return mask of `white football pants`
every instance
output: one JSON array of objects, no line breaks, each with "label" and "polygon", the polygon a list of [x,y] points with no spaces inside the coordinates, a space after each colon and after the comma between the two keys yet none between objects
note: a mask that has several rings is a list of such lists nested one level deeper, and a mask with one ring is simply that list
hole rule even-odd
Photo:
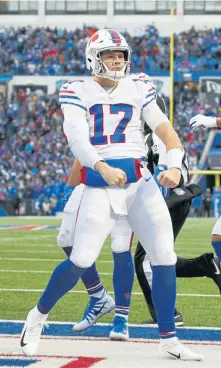
[{"label": "white football pants", "polygon": [[[128,185],[123,188],[96,188],[85,186],[84,189],[78,189],[83,191],[81,197],[76,191],[77,187],[72,195],[79,195],[78,202],[79,206],[77,212],[76,221],[72,223],[73,227],[69,232],[73,237],[73,248],[70,259],[74,263],[78,266],[84,268],[90,267],[96,260],[108,235],[113,231],[114,236],[117,240],[111,249],[115,251],[115,245],[121,252],[129,249],[129,243],[128,239],[131,238],[131,231],[125,222],[127,220],[130,226],[142,244],[152,265],[174,265],[176,262],[176,255],[174,251],[173,233],[171,220],[168,209],[159,189],[153,178],[146,179],[142,178],[136,183]],[[119,237],[122,241],[122,246],[119,248]],[[123,244],[123,240],[127,241],[127,245]],[[62,242],[58,242],[62,247]]]},{"label": "white football pants", "polygon": [[[61,224],[59,233],[57,237],[57,243],[60,247],[64,247],[73,246],[74,235],[76,222],[78,211],[85,186],[82,184],[77,186],[70,197],[64,209],[62,222]],[[121,216],[119,215],[113,228],[111,234],[111,248],[113,252],[118,253],[127,251],[131,249],[133,237],[133,233],[127,221],[126,216]]]}]

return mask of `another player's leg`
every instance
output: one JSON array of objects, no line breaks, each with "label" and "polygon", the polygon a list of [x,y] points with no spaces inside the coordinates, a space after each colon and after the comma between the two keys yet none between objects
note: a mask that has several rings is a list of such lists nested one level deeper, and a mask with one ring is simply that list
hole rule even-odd
[{"label": "another player's leg", "polygon": [[220,216],[215,225],[212,231],[212,245],[214,249],[219,260],[220,263],[221,261],[221,216]]},{"label": "another player's leg", "polygon": [[[202,356],[194,353],[177,339],[176,334],[174,318],[176,294],[176,273],[175,269],[176,257],[173,247],[173,233],[171,219],[165,202],[155,182],[152,178],[147,182],[141,178],[135,199],[130,209],[128,216],[128,221],[144,248],[149,258],[152,265],[153,274],[152,289],[152,297],[157,316],[160,338],[160,344],[163,355],[174,359],[191,360],[201,360]],[[145,224],[143,221],[145,218]]]},{"label": "another player's leg", "polygon": [[39,300],[37,306],[29,312],[28,316],[21,335],[21,346],[24,353],[31,356],[36,353],[42,330],[44,324],[50,311],[61,298],[70,290],[74,287],[87,268],[94,263],[98,256],[106,238],[111,231],[115,221],[115,217],[111,211],[110,205],[105,191],[101,189],[87,188],[84,192],[78,214],[77,224],[75,229],[74,246],[70,258],[64,261],[56,267],[51,277],[45,290]]},{"label": "another player's leg", "polygon": [[[110,334],[110,339],[125,340],[129,339],[128,330],[128,323],[127,323],[130,304],[132,285],[133,287],[134,273],[133,261],[130,250],[132,242],[132,231],[127,222],[126,218],[123,216],[119,216],[113,229],[111,235],[111,245],[113,253],[114,265],[113,282],[113,286],[115,294],[116,307],[115,310],[115,317],[113,323],[113,328]],[[97,294],[91,294],[91,298],[86,308],[85,313],[81,321],[73,326],[74,331],[81,331],[91,326],[96,320],[114,309],[115,303],[112,297],[108,294],[106,290],[101,289]],[[89,285],[91,285],[91,280],[99,288],[99,276],[95,267],[91,266],[83,275],[82,279],[89,293],[90,293]],[[98,309],[101,313],[96,313]],[[91,287],[93,293],[93,286]]]},{"label": "another player's leg", "polygon": [[[176,267],[176,273],[177,277],[187,277],[191,278],[196,277],[208,277],[212,279],[216,283],[221,293],[221,282],[220,263],[216,257],[215,259],[212,253],[206,253],[197,257],[189,259],[178,257]],[[171,209],[170,210],[175,240],[179,233],[184,223],[189,212],[189,209],[191,205],[191,201],[188,201],[181,204],[181,206],[177,206]],[[221,234],[221,224],[218,228]],[[221,240],[221,235],[220,236],[220,242]]]},{"label": "another player's leg", "polygon": [[[147,321],[148,325],[155,325],[157,322],[157,318],[154,306],[152,300],[152,280],[153,276],[152,273],[152,269],[149,258],[140,243],[138,241],[138,244],[135,255],[135,266],[138,279],[140,285],[145,297],[149,311],[153,320]],[[188,214],[191,202],[187,202],[176,208],[170,210],[170,214],[172,223],[174,238],[175,240],[185,221]],[[176,326],[183,326],[182,314],[175,309],[175,313],[174,318]],[[177,269],[177,263],[176,266]]]},{"label": "another player's leg", "polygon": [[[90,267],[88,268],[82,276],[81,279],[87,291],[90,298],[89,302],[87,306],[83,317],[80,322],[75,324],[73,327],[74,331],[80,331],[84,330],[89,327],[95,323],[97,319],[110,312],[114,309],[115,303],[112,297],[108,294],[101,281],[98,272],[97,272],[95,263]],[[83,185],[78,187],[74,191],[68,201],[65,207],[59,233],[57,237],[57,244],[63,249],[68,259],[72,251],[76,220],[77,218],[78,209],[83,192]]]},{"label": "another player's leg", "polygon": [[[157,326],[157,318],[155,309],[152,300],[152,268],[149,260],[143,248],[139,241],[138,243],[134,257],[134,262],[137,278],[145,299],[150,314],[153,319],[143,322],[149,326]],[[182,314],[175,309],[175,317],[174,315],[175,322],[175,326],[183,326]]]},{"label": "another player's leg", "polygon": [[70,192],[66,197],[67,201],[64,208],[62,221],[61,224],[59,232],[57,236],[57,245],[63,250],[67,257],[68,258],[69,258],[72,251],[73,245],[73,241],[76,223],[78,214],[78,210],[80,205],[84,190],[84,185],[80,184],[73,190],[72,191],[71,195],[69,197]]},{"label": "another player's leg", "polygon": [[110,340],[120,340],[124,341],[129,339],[128,320],[128,316],[130,307],[132,290],[134,279],[134,268],[133,261],[131,253],[131,249],[133,237],[133,233],[129,225],[125,216],[119,216],[113,229],[111,235],[111,245],[113,253],[114,265],[113,281],[113,285],[115,297],[115,317],[113,321],[113,327],[110,333]]},{"label": "another player's leg", "polygon": [[88,268],[81,278],[82,282],[83,282],[86,289],[90,298],[89,302],[86,307],[84,314],[81,320],[73,326],[73,330],[79,332],[84,330],[92,326],[98,319],[107,314],[111,312],[115,307],[115,302],[113,298],[109,294],[102,284],[101,280],[96,268],[95,262],[91,267]]}]

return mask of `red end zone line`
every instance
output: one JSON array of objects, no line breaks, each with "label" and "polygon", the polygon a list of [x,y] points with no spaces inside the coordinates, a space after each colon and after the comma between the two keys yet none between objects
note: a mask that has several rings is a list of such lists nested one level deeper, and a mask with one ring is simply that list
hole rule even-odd
[{"label": "red end zone line", "polygon": [[[112,341],[108,338],[104,338],[88,337],[57,337],[59,336],[49,337],[44,336],[40,339],[43,340],[59,340],[74,341],[72,340],[79,341],[108,341],[112,343],[117,343],[120,341]],[[217,346],[221,346],[221,342],[215,342],[217,341],[212,342],[206,341],[197,341],[181,340],[186,344],[190,345],[194,345]],[[155,344],[159,343],[159,340],[141,339],[131,339],[126,343],[138,343]],[[15,338],[17,339],[21,337],[18,335],[0,335],[0,339],[3,338],[3,339],[11,338]],[[0,356],[4,355],[5,354],[0,354]]]},{"label": "red end zone line", "polygon": [[[83,367],[88,368],[97,363],[101,361],[106,359],[104,358],[77,356],[52,356],[42,355],[38,355],[34,357],[43,358],[50,358],[50,360],[53,359],[64,359],[71,360],[69,359],[73,360],[69,362],[61,367],[62,368],[81,368]],[[21,360],[25,362],[27,358],[23,355],[19,354],[20,355],[6,354],[5,354],[0,355],[0,356],[14,358],[14,357],[18,358],[18,357],[23,358],[25,358]]]}]

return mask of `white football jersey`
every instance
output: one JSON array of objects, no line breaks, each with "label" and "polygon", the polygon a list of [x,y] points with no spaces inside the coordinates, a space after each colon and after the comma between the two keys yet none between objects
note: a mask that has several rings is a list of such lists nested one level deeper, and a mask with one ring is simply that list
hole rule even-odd
[{"label": "white football jersey", "polygon": [[69,145],[74,156],[78,158],[82,165],[94,168],[95,163],[100,160],[110,158],[119,158],[126,157],[141,158],[146,155],[143,132],[143,125],[145,120],[149,127],[154,131],[159,124],[163,122],[168,122],[168,118],[161,111],[156,103],[156,93],[154,85],[151,79],[145,74],[133,74],[120,80],[116,88],[110,93],[99,84],[92,78],[84,81],[73,81],[62,86],[59,94],[59,98],[64,115],[64,131],[67,137]]}]

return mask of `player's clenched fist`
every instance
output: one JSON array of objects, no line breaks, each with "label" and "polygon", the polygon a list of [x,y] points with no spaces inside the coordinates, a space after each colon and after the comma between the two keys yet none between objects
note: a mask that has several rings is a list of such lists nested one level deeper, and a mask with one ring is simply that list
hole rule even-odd
[{"label": "player's clenched fist", "polygon": [[107,164],[103,162],[100,161],[95,164],[95,170],[99,172],[105,181],[111,186],[117,186],[122,187],[126,184],[127,180],[127,178],[125,172],[122,170],[117,168],[113,168]]},{"label": "player's clenched fist", "polygon": [[174,188],[179,185],[181,177],[181,170],[176,168],[172,168],[160,173],[157,178],[158,182],[165,187]]}]

